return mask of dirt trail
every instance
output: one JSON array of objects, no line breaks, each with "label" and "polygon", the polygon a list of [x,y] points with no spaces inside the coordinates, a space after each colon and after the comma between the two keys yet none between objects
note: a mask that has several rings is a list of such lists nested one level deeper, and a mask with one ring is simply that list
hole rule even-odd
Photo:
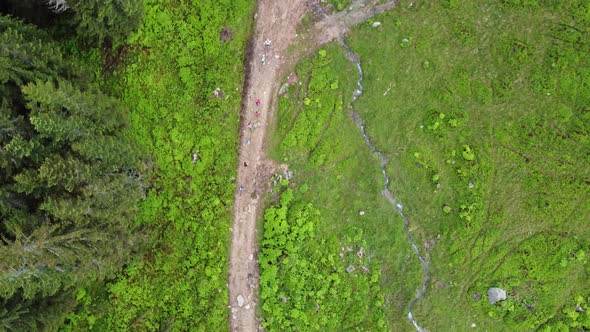
[{"label": "dirt trail", "polygon": [[[306,10],[305,2],[301,0],[259,0],[257,6],[255,34],[253,38],[250,62],[250,71],[243,102],[237,183],[234,207],[233,237],[231,247],[229,273],[229,288],[230,324],[232,331],[258,331],[258,324],[255,312],[258,299],[257,289],[258,285],[258,275],[256,223],[262,195],[276,166],[266,159],[264,145],[269,116],[277,91],[277,85],[281,78],[280,71],[284,62],[287,48],[296,36],[295,28]],[[270,46],[265,46],[266,39],[271,41]],[[259,105],[255,105],[257,100],[261,101]]]},{"label": "dirt trail", "polygon": [[[312,0],[258,0],[257,5],[255,31],[252,39],[249,68],[243,102],[237,183],[234,206],[234,216],[229,268],[229,299],[231,331],[241,331],[252,332],[260,330],[256,314],[258,298],[258,273],[256,220],[261,213],[261,197],[268,188],[271,175],[282,167],[267,159],[265,152],[265,138],[281,79],[297,60],[322,44],[342,37],[350,26],[357,24],[376,14],[393,7],[397,1],[378,6],[378,1],[354,0],[351,11],[345,11],[329,16],[322,12],[323,18],[310,29],[312,36],[296,36],[296,28],[307,10],[315,12],[322,9]],[[301,45],[295,52],[286,53],[291,44]],[[266,40],[270,40],[270,45],[265,45]]]}]

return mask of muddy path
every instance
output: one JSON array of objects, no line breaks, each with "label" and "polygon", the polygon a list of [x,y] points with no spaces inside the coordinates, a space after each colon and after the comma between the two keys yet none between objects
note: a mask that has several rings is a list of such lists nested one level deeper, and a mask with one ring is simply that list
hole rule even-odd
[{"label": "muddy path", "polygon": [[[239,149],[237,180],[234,205],[228,283],[229,291],[230,327],[231,331],[260,331],[260,321],[256,313],[258,298],[258,255],[256,222],[262,213],[263,195],[268,189],[271,176],[286,169],[285,165],[276,165],[266,157],[266,132],[277,103],[276,98],[281,80],[293,69],[296,62],[323,44],[335,39],[342,40],[350,27],[395,6],[396,1],[391,1],[381,6],[377,0],[354,0],[350,9],[328,16],[315,0],[258,0],[255,17],[255,27],[249,45],[246,73],[241,112],[241,135]],[[303,16],[308,12],[318,19],[306,34],[297,35],[296,30]],[[289,49],[292,44],[298,46]]]}]

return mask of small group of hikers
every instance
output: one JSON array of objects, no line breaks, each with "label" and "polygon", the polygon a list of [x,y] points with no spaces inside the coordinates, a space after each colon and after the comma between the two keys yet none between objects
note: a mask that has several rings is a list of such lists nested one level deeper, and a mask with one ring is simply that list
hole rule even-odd
[{"label": "small group of hikers", "polygon": [[[252,130],[254,129],[254,125],[250,120],[247,124],[247,128]],[[255,103],[257,107],[258,106],[260,105],[260,99],[256,99]],[[255,112],[255,116],[257,117],[261,114],[260,113],[257,109]]]}]

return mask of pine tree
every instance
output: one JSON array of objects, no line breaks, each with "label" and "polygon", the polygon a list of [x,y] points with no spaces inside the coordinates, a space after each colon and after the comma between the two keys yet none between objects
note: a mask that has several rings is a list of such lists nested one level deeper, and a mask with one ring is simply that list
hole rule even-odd
[{"label": "pine tree", "polygon": [[54,34],[59,38],[64,34],[70,35],[75,30],[78,36],[82,40],[91,46],[102,46],[104,42],[111,44],[116,44],[124,41],[129,34],[140,25],[143,12],[143,0],[1,0],[0,5],[0,11],[21,18],[30,23],[43,27],[50,27],[55,29]]},{"label": "pine tree", "polygon": [[64,60],[57,45],[46,40],[47,36],[33,28],[6,17],[0,17],[0,121],[0,321],[4,329],[21,330],[55,329],[72,300],[72,292],[81,287],[85,287],[112,275],[122,266],[135,246],[133,219],[136,205],[142,194],[141,182],[136,170],[139,158],[133,144],[124,135],[127,119],[124,111],[116,100],[103,94],[77,74],[78,64]]},{"label": "pine tree", "polygon": [[104,41],[114,44],[124,41],[129,34],[139,26],[143,12],[143,4],[141,0],[69,0],[68,3],[74,13],[74,20],[76,21],[78,34],[91,44],[100,46]]}]

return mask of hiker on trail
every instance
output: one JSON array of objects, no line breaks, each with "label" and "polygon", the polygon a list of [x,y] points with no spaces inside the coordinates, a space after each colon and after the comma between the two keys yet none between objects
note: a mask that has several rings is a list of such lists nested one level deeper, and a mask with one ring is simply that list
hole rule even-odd
[{"label": "hiker on trail", "polygon": [[256,111],[255,114],[255,115],[257,118],[260,114],[260,112]]},{"label": "hiker on trail", "polygon": [[260,104],[260,99],[256,99],[256,101],[255,102],[258,107]]},{"label": "hiker on trail", "polygon": [[253,129],[253,124],[250,122],[248,122],[248,125],[247,125],[249,129]]},{"label": "hiker on trail", "polygon": [[271,40],[267,39],[264,43],[264,45],[268,47],[271,46]]},{"label": "hiker on trail", "polygon": [[240,194],[244,191],[244,187],[245,186],[241,185],[240,184],[239,189]]}]

